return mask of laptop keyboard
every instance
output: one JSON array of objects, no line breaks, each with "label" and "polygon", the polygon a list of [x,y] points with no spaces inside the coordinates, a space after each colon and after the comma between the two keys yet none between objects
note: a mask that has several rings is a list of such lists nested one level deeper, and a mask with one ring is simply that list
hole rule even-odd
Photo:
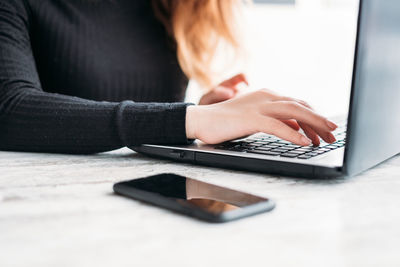
[{"label": "laptop keyboard", "polygon": [[329,144],[321,140],[321,144],[317,147],[311,146],[299,146],[271,135],[262,134],[238,140],[223,143],[215,146],[216,149],[265,155],[281,157],[302,159],[306,160],[345,146],[346,140],[346,125],[338,127],[333,133],[337,140],[335,143]]}]

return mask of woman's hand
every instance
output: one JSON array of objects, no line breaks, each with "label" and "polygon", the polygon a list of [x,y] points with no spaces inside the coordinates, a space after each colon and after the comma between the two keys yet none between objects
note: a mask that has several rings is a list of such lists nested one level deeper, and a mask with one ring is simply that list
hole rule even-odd
[{"label": "woman's hand", "polygon": [[241,83],[248,85],[248,83],[247,79],[244,74],[238,74],[233,77],[221,83],[216,87],[206,94],[200,99],[199,105],[208,105],[228,100],[234,97],[235,97],[238,92],[238,88]]},{"label": "woman's hand", "polygon": [[[337,141],[331,132],[337,128],[335,124],[327,119],[315,113],[308,104],[303,101],[287,97],[281,96],[269,90],[264,89],[258,91],[246,94],[227,101],[215,104],[202,106],[190,106],[187,108],[186,123],[186,129],[187,137],[191,139],[198,139],[206,143],[214,144],[250,135],[258,132],[262,132],[273,135],[299,145],[306,146],[312,144],[319,145],[319,136],[326,142],[331,143]],[[301,127],[304,130],[305,136],[298,131]]]}]

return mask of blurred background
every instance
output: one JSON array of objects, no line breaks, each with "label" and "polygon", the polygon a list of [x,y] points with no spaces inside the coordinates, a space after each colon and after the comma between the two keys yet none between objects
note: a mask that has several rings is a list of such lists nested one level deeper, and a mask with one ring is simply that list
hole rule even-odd
[{"label": "blurred background", "polygon": [[[252,5],[247,5],[240,22],[244,30],[244,43],[247,50],[244,63],[237,66],[228,66],[225,77],[244,70],[250,81],[250,90],[265,88],[271,89],[282,94],[302,99],[310,103],[319,112],[326,116],[335,116],[346,113],[348,109],[355,44],[358,9],[358,0],[254,0]],[[201,92],[195,83],[191,83],[187,95],[187,101],[198,102]]]}]

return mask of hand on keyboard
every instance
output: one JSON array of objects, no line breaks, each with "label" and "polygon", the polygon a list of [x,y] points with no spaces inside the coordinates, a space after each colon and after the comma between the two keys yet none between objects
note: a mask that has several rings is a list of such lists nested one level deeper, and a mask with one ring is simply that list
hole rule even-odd
[{"label": "hand on keyboard", "polygon": [[[318,145],[320,136],[326,143],[334,143],[336,140],[332,133],[337,127],[334,123],[316,113],[303,101],[281,96],[268,90],[261,90],[250,93],[216,104],[200,106],[190,106],[187,108],[186,121],[186,132],[188,138],[199,139],[205,143],[214,144],[250,135],[259,132],[267,133],[301,146],[307,146],[311,144]],[[298,131],[301,127],[306,135],[304,135]]]}]

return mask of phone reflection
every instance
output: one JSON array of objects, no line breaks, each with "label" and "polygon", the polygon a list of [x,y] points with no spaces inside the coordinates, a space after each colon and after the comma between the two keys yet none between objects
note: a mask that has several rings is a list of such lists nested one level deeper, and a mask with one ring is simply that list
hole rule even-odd
[{"label": "phone reflection", "polygon": [[239,207],[234,205],[219,201],[215,200],[199,198],[195,199],[189,199],[185,200],[177,199],[177,202],[183,204],[187,203],[191,205],[206,211],[213,214],[219,214],[230,211],[235,210],[241,208]]},{"label": "phone reflection", "polygon": [[239,208],[257,203],[262,201],[266,201],[267,199],[256,196],[246,193],[210,184],[189,178],[185,177],[186,193],[186,202],[199,208],[211,213],[218,214],[224,212],[231,211]]},{"label": "phone reflection", "polygon": [[171,174],[164,174],[142,179],[134,180],[130,182],[132,186],[138,189],[159,194],[165,197],[171,198],[178,202],[181,205],[194,207],[210,213],[217,214],[230,211],[261,202],[267,201],[268,199],[256,196],[246,193],[203,182],[189,178]]}]

